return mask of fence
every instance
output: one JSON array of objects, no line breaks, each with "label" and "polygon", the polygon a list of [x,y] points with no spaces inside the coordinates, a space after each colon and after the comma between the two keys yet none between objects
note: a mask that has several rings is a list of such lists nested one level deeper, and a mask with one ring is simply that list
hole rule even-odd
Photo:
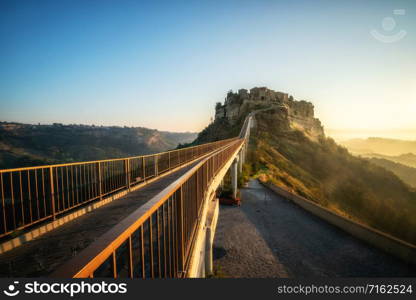
[{"label": "fence", "polygon": [[97,240],[73,259],[57,270],[52,277],[78,277],[151,278],[173,278],[185,276],[192,250],[193,242],[206,193],[217,173],[224,165],[242,146],[244,139],[230,141],[225,146],[200,162],[170,186],[157,196],[134,212],[127,218]]},{"label": "fence", "polygon": [[128,189],[149,179],[160,175],[220,148],[236,140],[236,138],[220,141],[157,154],[115,159],[34,167],[0,170],[1,215],[0,216],[0,237],[6,237],[16,231],[49,219],[54,219],[58,215],[95,200],[101,199],[123,189]]}]

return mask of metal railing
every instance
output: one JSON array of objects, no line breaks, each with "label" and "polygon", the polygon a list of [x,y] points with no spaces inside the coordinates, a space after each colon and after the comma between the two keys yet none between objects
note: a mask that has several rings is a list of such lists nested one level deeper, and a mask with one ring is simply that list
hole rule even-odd
[{"label": "metal railing", "polygon": [[32,167],[0,170],[0,192],[1,202],[0,225],[0,237],[5,237],[19,230],[46,220],[53,220],[57,216],[84,204],[101,199],[124,189],[129,189],[134,186],[185,164],[197,158],[201,157],[230,143],[237,139],[230,139],[151,155],[115,159]]},{"label": "metal railing", "polygon": [[150,278],[171,278],[184,277],[190,260],[194,239],[200,220],[204,199],[212,181],[221,169],[241,148],[245,140],[240,138],[226,143],[227,145],[221,148],[201,161],[180,178],[109,231],[99,238],[77,256],[68,262],[53,273],[51,277],[79,277]]},{"label": "metal railing", "polygon": [[255,111],[253,112],[251,112],[245,119],[242,127],[240,131],[239,138],[243,139],[247,139],[249,135],[249,131],[250,133],[248,126],[249,128],[252,118],[252,116],[257,112]]}]

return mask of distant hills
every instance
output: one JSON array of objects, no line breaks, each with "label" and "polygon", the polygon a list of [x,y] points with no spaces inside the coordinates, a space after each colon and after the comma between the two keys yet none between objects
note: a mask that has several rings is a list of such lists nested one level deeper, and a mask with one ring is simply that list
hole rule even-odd
[{"label": "distant hills", "polygon": [[354,154],[366,154],[366,155],[374,153],[383,155],[392,156],[397,156],[408,153],[412,153],[416,155],[416,140],[411,141],[392,139],[381,138],[375,137],[364,139],[352,139],[345,141],[339,143],[346,147]]},{"label": "distant hills", "polygon": [[187,143],[195,139],[197,133],[184,133],[166,132],[140,127],[112,127],[81,125],[64,125],[55,123],[51,125],[35,125],[5,122],[0,122],[0,169],[49,164],[117,158],[160,152],[176,148],[180,144]]},{"label": "distant hills", "polygon": [[383,159],[402,164],[411,167],[416,168],[416,155],[411,153],[402,154],[397,156],[391,156],[383,155],[375,153],[370,153],[372,154],[366,154],[360,155],[364,157],[375,158]]},{"label": "distant hills", "polygon": [[406,183],[416,188],[416,141],[409,141],[393,139],[377,138],[369,138],[367,139],[351,139],[340,143],[347,148],[352,154],[367,158],[373,163],[386,169],[391,171]]},{"label": "distant hills", "polygon": [[416,188],[416,168],[410,167],[406,165],[382,158],[378,158],[372,157],[374,158],[369,158],[369,161],[386,169],[391,171],[406,183],[411,186],[415,188]]}]

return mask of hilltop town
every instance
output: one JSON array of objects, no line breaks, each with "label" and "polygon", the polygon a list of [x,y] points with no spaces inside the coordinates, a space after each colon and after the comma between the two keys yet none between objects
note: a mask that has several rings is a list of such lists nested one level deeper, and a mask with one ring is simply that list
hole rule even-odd
[{"label": "hilltop town", "polygon": [[283,115],[287,116],[290,126],[294,129],[300,130],[313,139],[324,135],[324,131],[322,126],[320,120],[314,117],[314,107],[312,103],[302,100],[295,100],[292,96],[285,93],[272,90],[265,87],[255,87],[249,90],[245,89],[241,89],[236,93],[229,91],[225,99],[224,104],[218,102],[216,106],[215,119],[226,118],[231,123],[235,122],[243,114],[252,110],[270,107],[274,107],[280,110]]}]

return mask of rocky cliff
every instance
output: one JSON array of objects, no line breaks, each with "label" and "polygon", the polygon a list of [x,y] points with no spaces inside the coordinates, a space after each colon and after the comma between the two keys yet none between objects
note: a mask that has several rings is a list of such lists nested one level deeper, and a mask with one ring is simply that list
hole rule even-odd
[{"label": "rocky cliff", "polygon": [[249,111],[265,108],[276,108],[275,112],[280,115],[278,119],[287,119],[290,128],[299,130],[305,133],[305,135],[314,140],[324,136],[324,131],[320,121],[314,117],[314,107],[312,103],[303,100],[299,101],[285,93],[274,91],[265,87],[254,87],[249,91],[245,89],[241,89],[236,93],[229,91],[223,104],[219,102],[216,106],[215,120],[226,118],[232,124],[238,120]]}]

